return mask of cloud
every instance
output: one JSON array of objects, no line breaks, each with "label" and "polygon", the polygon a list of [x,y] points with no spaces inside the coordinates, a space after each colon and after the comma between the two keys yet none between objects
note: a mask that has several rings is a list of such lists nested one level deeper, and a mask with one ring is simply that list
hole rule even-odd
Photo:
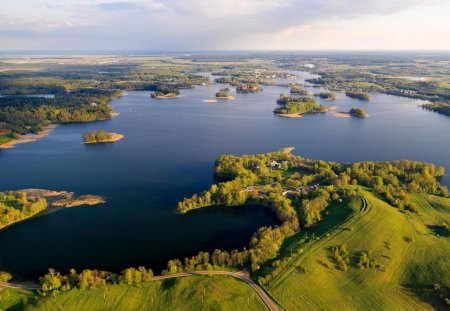
[{"label": "cloud", "polygon": [[[289,41],[302,36],[305,38],[317,29],[316,24],[327,22],[331,30],[336,21],[357,20],[363,18],[376,16],[380,21],[389,16],[393,16],[409,10],[428,7],[436,7],[447,1],[443,0],[260,0],[125,0],[118,1],[97,0],[45,0],[45,12],[38,9],[27,16],[18,9],[3,8],[4,4],[0,4],[0,10],[6,18],[0,18],[0,49],[4,47],[3,39],[11,31],[9,38],[14,37],[13,31],[32,31],[37,39],[58,36],[74,48],[108,48],[119,46],[123,48],[194,49],[233,49],[264,45],[268,48],[273,48],[272,42],[280,46]],[[49,48],[53,48],[52,44],[59,45],[49,41]],[[84,35],[89,39],[79,40]],[[364,20],[360,24],[364,30]],[[22,0],[39,2],[41,0]],[[417,23],[412,19],[411,24]]]}]

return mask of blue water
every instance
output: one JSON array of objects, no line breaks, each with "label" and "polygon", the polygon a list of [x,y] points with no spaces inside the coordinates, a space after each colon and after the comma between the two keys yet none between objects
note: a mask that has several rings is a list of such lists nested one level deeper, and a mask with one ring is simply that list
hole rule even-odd
[{"label": "blue water", "polygon": [[[196,254],[199,250],[230,249],[246,246],[253,232],[260,226],[274,224],[274,218],[261,208],[217,208],[202,210],[183,216],[176,214],[177,201],[211,186],[213,162],[220,154],[250,154],[273,151],[288,146],[295,146],[295,153],[308,158],[341,161],[413,159],[432,162],[450,169],[450,118],[418,108],[421,102],[405,98],[372,93],[372,101],[367,103],[339,94],[337,100],[333,102],[317,99],[320,103],[338,106],[337,111],[347,111],[352,107],[362,107],[370,114],[369,119],[337,118],[331,113],[310,115],[297,119],[282,118],[273,114],[276,99],[281,92],[288,93],[289,89],[281,87],[264,87],[264,91],[256,94],[234,94],[235,100],[206,104],[201,101],[212,97],[223,85],[213,85],[182,91],[182,97],[175,99],[151,99],[148,92],[128,92],[127,96],[114,100],[111,104],[120,115],[110,120],[83,124],[61,125],[48,136],[33,143],[20,145],[13,149],[0,151],[0,191],[33,188],[74,191],[78,194],[93,194],[105,196],[108,202],[102,205],[59,210],[10,227],[0,233],[0,269],[8,270],[22,277],[33,277],[43,274],[49,266],[65,272],[70,268],[97,268],[116,271],[130,266],[147,265],[159,271],[169,259]],[[99,145],[83,145],[81,139],[82,133],[98,129],[125,134],[125,139],[114,143]],[[310,88],[314,93],[321,90]]]}]

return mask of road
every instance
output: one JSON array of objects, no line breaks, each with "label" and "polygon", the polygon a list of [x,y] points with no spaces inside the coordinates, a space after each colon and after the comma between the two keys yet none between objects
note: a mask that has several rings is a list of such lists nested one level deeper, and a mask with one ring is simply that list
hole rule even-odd
[{"label": "road", "polygon": [[237,272],[223,271],[214,270],[210,271],[198,271],[186,272],[168,275],[158,276],[152,278],[152,280],[160,280],[197,275],[224,275],[234,277],[243,281],[253,288],[253,289],[259,296],[267,306],[269,310],[274,311],[280,311],[280,309],[276,303],[270,298],[262,288],[251,279],[248,270],[244,270]]},{"label": "road", "polygon": [[[195,275],[223,275],[233,277],[241,280],[250,286],[256,292],[266,305],[270,311],[280,311],[280,309],[276,303],[270,298],[262,288],[251,279],[248,270],[244,269],[244,270],[238,272],[222,271],[217,270],[207,271],[200,271],[184,272],[175,274],[158,276],[153,277],[152,281],[162,280]],[[27,283],[4,283],[0,282],[0,287],[4,287],[20,289],[35,290],[39,289],[39,285],[35,284]]]}]

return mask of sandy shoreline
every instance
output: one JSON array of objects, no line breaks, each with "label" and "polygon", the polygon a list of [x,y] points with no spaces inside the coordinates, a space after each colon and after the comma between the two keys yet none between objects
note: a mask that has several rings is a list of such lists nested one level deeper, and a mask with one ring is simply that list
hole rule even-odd
[{"label": "sandy shoreline", "polygon": [[206,99],[201,102],[205,103],[215,103],[219,102],[215,99]]},{"label": "sandy shoreline", "polygon": [[124,138],[124,135],[116,133],[108,133],[112,135],[111,139],[105,140],[94,142],[82,142],[85,144],[92,144],[105,143],[114,142],[120,140]]},{"label": "sandy shoreline", "polygon": [[16,192],[25,192],[28,196],[37,197],[41,197],[46,198],[50,207],[64,207],[68,208],[73,207],[84,205],[93,205],[102,204],[106,202],[105,198],[100,196],[94,195],[82,195],[76,198],[74,192],[64,191],[57,191],[42,189],[21,189]]},{"label": "sandy shoreline", "polygon": [[58,124],[54,124],[46,126],[45,126],[43,130],[34,134],[28,134],[20,135],[19,139],[13,140],[4,144],[0,145],[0,149],[10,149],[15,147],[16,145],[26,143],[33,142],[41,138],[48,136],[50,132],[54,129],[60,125]]},{"label": "sandy shoreline", "polygon": [[347,112],[335,112],[334,115],[335,117],[340,118],[349,118],[352,116]]},{"label": "sandy shoreline", "polygon": [[284,154],[290,154],[294,149],[295,151],[295,147],[284,147],[286,148],[282,148],[280,151]]},{"label": "sandy shoreline", "polygon": [[304,116],[301,114],[296,113],[292,114],[275,114],[282,117],[291,118],[301,118]]},{"label": "sandy shoreline", "polygon": [[369,117],[368,113],[367,115],[366,113],[365,117],[360,117],[356,115],[352,115],[351,113],[347,112],[335,112],[334,115],[335,117],[340,118],[348,118],[352,117],[361,118]]}]

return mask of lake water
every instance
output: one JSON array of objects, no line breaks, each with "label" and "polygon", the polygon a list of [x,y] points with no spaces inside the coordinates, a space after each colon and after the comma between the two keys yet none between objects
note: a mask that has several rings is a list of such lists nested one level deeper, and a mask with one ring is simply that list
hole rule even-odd
[{"label": "lake water", "polygon": [[[265,87],[262,92],[255,94],[234,94],[235,100],[206,104],[201,101],[212,97],[223,85],[212,85],[182,91],[182,97],[175,99],[151,99],[148,92],[128,92],[127,96],[114,100],[111,104],[120,115],[110,120],[91,123],[60,126],[48,136],[35,142],[18,146],[14,149],[0,151],[0,191],[27,188],[39,188],[74,191],[78,194],[93,194],[106,196],[107,204],[59,210],[15,225],[0,232],[0,270],[5,269],[23,277],[35,277],[44,273],[49,266],[65,272],[70,268],[96,268],[117,271],[130,266],[145,265],[159,271],[169,259],[193,255],[202,250],[239,248],[246,245],[254,231],[260,226],[274,224],[274,218],[261,208],[215,208],[196,211],[187,215],[178,215],[176,209],[178,200],[210,187],[214,161],[220,154],[252,154],[272,151],[289,146],[295,146],[295,153],[308,158],[343,161],[413,159],[433,162],[450,169],[450,118],[420,109],[419,101],[374,93],[369,103],[339,95],[335,102],[318,99],[319,103],[338,106],[338,111],[347,111],[352,107],[362,107],[371,115],[367,119],[337,118],[331,113],[310,115],[297,119],[282,118],[272,114],[276,99],[281,92],[288,93],[289,89],[281,87]],[[115,143],[100,145],[83,145],[81,139],[82,133],[97,129],[125,134],[125,138]],[[317,93],[321,89],[308,88]]]}]

